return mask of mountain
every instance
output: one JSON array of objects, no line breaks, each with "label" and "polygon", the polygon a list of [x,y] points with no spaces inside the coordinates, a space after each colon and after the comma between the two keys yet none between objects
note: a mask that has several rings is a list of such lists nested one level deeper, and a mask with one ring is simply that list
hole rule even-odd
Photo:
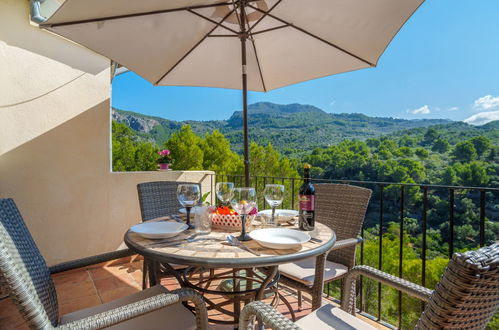
[{"label": "mountain", "polygon": [[[370,117],[359,113],[345,114],[331,114],[311,105],[293,104],[283,105],[265,102],[248,105],[248,119],[250,139],[262,144],[272,143],[277,149],[285,154],[296,153],[301,153],[316,147],[321,147],[335,144],[342,140],[356,138],[362,140],[406,129],[412,129],[434,125],[450,124],[451,120],[435,119],[409,120],[392,118],[376,117]],[[171,134],[186,124],[190,125],[195,133],[202,134],[218,129],[231,141],[233,149],[239,152],[242,150],[243,137],[242,130],[242,111],[235,111],[228,120],[208,121],[174,121],[163,118],[144,115],[135,112],[113,109],[113,119],[130,127],[142,138],[161,144],[168,139]]]}]

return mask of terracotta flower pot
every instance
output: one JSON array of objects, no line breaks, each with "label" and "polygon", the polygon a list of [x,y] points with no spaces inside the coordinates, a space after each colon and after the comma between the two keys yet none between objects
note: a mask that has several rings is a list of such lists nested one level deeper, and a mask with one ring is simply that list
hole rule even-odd
[{"label": "terracotta flower pot", "polygon": [[159,165],[159,169],[162,170],[167,170],[169,169],[169,165],[171,164],[165,163],[160,163]]}]

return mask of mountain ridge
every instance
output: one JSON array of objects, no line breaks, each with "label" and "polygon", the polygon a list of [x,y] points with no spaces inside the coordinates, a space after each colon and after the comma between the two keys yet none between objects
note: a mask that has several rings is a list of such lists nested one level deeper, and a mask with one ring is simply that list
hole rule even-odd
[{"label": "mountain ridge", "polygon": [[[248,105],[248,119],[250,139],[256,140],[261,144],[271,143],[281,152],[294,149],[304,151],[316,147],[328,146],[339,142],[344,139],[350,139],[354,138],[363,140],[388,134],[405,129],[411,129],[452,123],[452,120],[440,119],[426,119],[412,120],[384,117],[372,117],[359,113],[328,113],[315,106],[295,103],[285,105],[266,102],[261,102]],[[229,139],[234,150],[241,153],[243,140],[242,131],[242,111],[236,111],[226,120],[219,120],[197,121],[193,120],[177,121],[155,116],[144,115],[133,111],[117,109],[113,108],[113,120],[127,125],[133,129],[139,137],[152,141],[160,145],[185,124],[190,124],[195,134],[203,134],[218,129]]]}]

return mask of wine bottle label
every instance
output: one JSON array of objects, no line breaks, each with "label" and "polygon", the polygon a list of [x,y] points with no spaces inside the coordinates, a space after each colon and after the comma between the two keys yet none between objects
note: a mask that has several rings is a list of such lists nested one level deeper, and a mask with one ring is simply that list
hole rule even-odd
[{"label": "wine bottle label", "polygon": [[299,195],[299,208],[300,210],[309,211],[314,211],[315,201],[315,195]]}]

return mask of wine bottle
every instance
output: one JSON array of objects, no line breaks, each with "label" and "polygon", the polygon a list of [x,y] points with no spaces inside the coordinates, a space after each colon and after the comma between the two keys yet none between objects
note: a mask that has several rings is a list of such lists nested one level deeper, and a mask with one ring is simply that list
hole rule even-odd
[{"label": "wine bottle", "polygon": [[300,230],[309,231],[313,230],[315,225],[315,190],[314,186],[310,182],[310,165],[305,163],[304,168],[304,179],[303,183],[300,187],[299,192],[299,226]]}]

